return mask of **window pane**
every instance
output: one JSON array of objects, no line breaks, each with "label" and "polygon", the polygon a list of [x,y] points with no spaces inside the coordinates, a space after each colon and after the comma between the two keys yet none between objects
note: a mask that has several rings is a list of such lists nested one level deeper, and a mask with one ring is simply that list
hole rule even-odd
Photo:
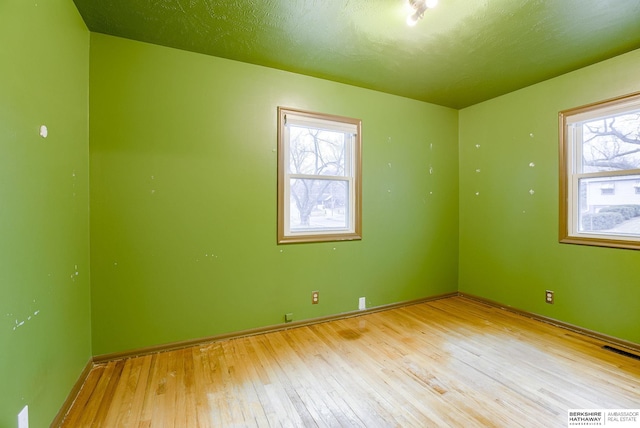
[{"label": "window pane", "polygon": [[640,236],[640,194],[638,190],[640,186],[640,175],[630,175],[632,176],[602,178],[604,177],[579,179],[579,232],[599,232],[617,235],[633,235]]},{"label": "window pane", "polygon": [[583,151],[583,173],[636,169],[640,168],[640,110],[630,113],[611,116],[594,120],[582,122]]},{"label": "window pane", "polygon": [[328,131],[303,127],[291,126],[289,128],[290,135],[289,156],[289,173],[295,174],[318,175],[345,176],[348,171],[345,171],[345,134],[340,132]]},{"label": "window pane", "polygon": [[299,179],[290,179],[290,186],[291,193],[290,202],[290,231],[321,230],[344,230],[349,228],[348,201],[348,181]]}]

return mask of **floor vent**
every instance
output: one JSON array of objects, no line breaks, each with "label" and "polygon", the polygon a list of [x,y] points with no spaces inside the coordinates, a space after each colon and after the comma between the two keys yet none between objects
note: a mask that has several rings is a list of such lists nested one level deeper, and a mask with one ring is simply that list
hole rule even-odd
[{"label": "floor vent", "polygon": [[603,349],[611,351],[621,355],[640,360],[640,355],[637,355],[623,350],[606,345],[602,347],[604,348]]}]

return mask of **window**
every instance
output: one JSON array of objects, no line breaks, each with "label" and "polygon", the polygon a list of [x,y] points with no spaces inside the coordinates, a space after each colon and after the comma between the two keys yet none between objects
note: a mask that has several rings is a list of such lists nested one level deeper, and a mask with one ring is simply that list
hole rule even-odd
[{"label": "window", "polygon": [[631,95],[560,112],[560,242],[569,243],[640,249],[640,147],[640,92]]},{"label": "window", "polygon": [[361,120],[278,107],[278,243],[354,240],[361,239]]}]

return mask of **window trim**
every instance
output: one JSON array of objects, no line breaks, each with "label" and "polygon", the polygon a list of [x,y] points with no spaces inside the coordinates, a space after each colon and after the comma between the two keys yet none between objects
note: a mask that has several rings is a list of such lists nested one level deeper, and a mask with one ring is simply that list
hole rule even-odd
[{"label": "window trim", "polygon": [[[361,149],[361,120],[342,116],[319,113],[278,106],[277,154],[277,244],[341,241],[362,240],[362,168]],[[343,232],[329,231],[320,231],[312,233],[307,231],[291,234],[286,233],[286,222],[289,210],[285,203],[288,189],[287,183],[286,162],[288,158],[288,145],[285,140],[286,114],[308,118],[311,122],[319,120],[337,122],[355,126],[357,130],[352,142],[353,152],[347,156],[353,156],[351,163],[353,170],[351,176],[353,193],[352,214],[353,227],[352,231]]]},{"label": "window trim", "polygon": [[[610,115],[624,111],[629,107],[640,103],[640,92],[634,93],[589,104],[559,112],[559,227],[559,242],[563,243],[640,250],[640,237],[636,239],[627,239],[613,235],[596,234],[572,230],[572,225],[569,219],[575,218],[578,201],[571,198],[579,193],[576,187],[578,180],[577,163],[581,157],[581,147],[573,147],[574,138],[570,134],[568,124],[578,122],[589,116],[595,109],[604,115]],[[627,170],[623,172],[615,171],[599,174],[607,177],[616,176],[637,175],[637,170]]]}]

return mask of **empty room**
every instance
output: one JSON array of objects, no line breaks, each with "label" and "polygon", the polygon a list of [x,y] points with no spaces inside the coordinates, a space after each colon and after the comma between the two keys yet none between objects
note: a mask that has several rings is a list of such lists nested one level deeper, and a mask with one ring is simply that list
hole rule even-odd
[{"label": "empty room", "polygon": [[640,4],[637,0],[262,0],[1,0],[0,11],[0,428],[81,427],[515,427],[617,426],[640,427]]}]

